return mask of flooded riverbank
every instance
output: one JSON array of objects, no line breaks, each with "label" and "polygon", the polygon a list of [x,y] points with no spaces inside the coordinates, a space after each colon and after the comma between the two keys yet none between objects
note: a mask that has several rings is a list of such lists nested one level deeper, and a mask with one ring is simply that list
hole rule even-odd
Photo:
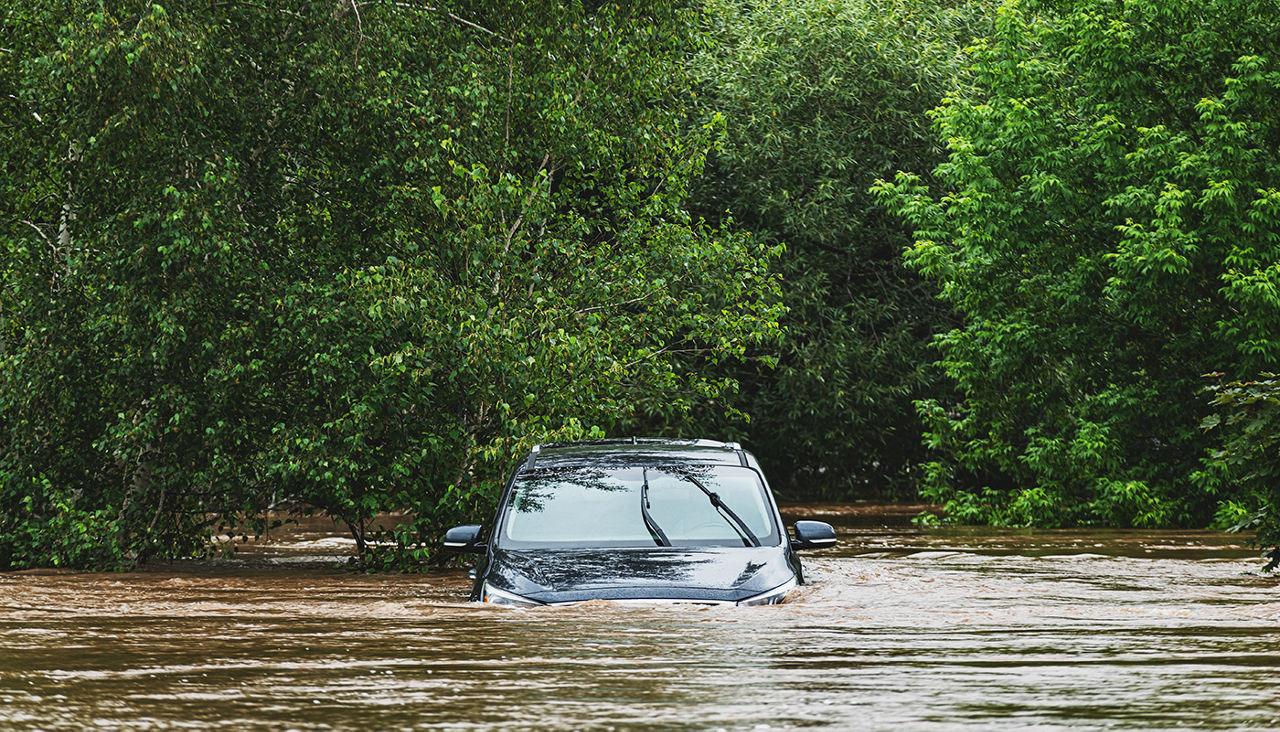
[{"label": "flooded riverbank", "polygon": [[0,574],[0,728],[484,729],[512,727],[553,729],[810,727],[878,729],[1025,728],[1266,728],[1280,722],[1280,580],[1257,574],[1262,562],[1237,537],[1203,532],[916,530],[904,521],[911,511],[853,506],[792,507],[791,516],[823,518],[839,525],[841,547],[806,555],[809,584],[785,605],[748,608],[681,606],[632,607],[595,603],[559,608],[514,609],[465,603],[468,580],[460,570],[423,575],[351,575],[327,565],[347,548],[343,537],[315,529],[278,535],[235,561],[182,564],[119,575],[39,572]]}]

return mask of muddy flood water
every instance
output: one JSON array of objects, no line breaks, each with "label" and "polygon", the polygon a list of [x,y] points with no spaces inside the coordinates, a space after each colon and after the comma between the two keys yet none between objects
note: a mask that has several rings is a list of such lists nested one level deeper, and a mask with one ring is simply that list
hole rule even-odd
[{"label": "muddy flood water", "polygon": [[805,555],[808,583],[783,606],[745,607],[584,605],[518,610],[468,603],[465,570],[412,575],[354,575],[332,568],[333,557],[350,550],[339,532],[284,531],[230,561],[162,565],[127,574],[32,572],[0,574],[0,729],[750,729],[810,727],[895,730],[976,728],[1259,729],[1280,725],[1280,579],[1259,574],[1262,564],[1237,536],[1198,532],[916,530],[909,525],[910,507],[793,507],[788,518],[816,518],[837,524],[842,545]]}]

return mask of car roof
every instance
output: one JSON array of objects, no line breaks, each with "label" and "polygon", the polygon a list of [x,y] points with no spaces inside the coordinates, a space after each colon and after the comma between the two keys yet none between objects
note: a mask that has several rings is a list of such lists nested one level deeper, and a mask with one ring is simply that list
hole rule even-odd
[{"label": "car roof", "polygon": [[603,464],[632,465],[715,464],[749,466],[755,461],[736,443],[720,442],[708,440],[686,440],[655,438],[627,438],[553,443],[535,446],[520,468],[519,472],[540,468]]}]

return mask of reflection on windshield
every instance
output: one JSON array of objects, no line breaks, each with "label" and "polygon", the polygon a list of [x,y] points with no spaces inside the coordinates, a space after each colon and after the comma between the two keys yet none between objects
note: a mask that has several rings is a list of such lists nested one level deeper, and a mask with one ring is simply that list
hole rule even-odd
[{"label": "reflection on windshield", "polygon": [[[515,485],[500,536],[500,545],[509,548],[554,547],[653,547],[664,542],[650,526],[657,526],[670,545],[742,546],[757,537],[761,544],[776,544],[779,538],[759,476],[749,468],[733,466],[681,466],[668,468],[621,468],[577,467],[542,469],[520,477]],[[742,529],[715,507],[697,481],[719,497],[730,510],[739,517],[751,536],[744,539]],[[646,524],[646,510],[652,522]],[[647,477],[647,496],[643,489]]]}]

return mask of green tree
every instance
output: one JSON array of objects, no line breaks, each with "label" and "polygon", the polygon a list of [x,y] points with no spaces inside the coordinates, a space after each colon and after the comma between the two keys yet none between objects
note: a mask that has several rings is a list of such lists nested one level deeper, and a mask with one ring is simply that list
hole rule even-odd
[{"label": "green tree", "polygon": [[[598,434],[643,404],[675,413],[731,384],[688,372],[679,357],[732,360],[776,330],[770,248],[692,220],[682,207],[688,179],[699,171],[715,130],[688,127],[683,116],[689,87],[680,62],[691,47],[696,18],[674,4],[489,3],[482,7],[298,0],[277,7],[248,3],[40,3],[7,12],[1,79],[18,114],[2,130],[6,318],[0,325],[0,566],[124,566],[148,556],[200,551],[213,531],[253,532],[266,508],[286,503],[312,507],[348,524],[366,561],[399,564],[425,558],[441,524],[486,510],[508,459],[535,440]],[[389,535],[373,531],[375,515],[406,510],[411,519]]]},{"label": "green tree", "polygon": [[[921,460],[920,429],[911,401],[939,388],[936,373],[929,370],[929,338],[948,323],[948,312],[919,276],[902,265],[900,253],[910,242],[907,228],[874,200],[868,190],[873,181],[902,168],[930,168],[941,160],[942,148],[930,137],[928,113],[956,83],[963,61],[962,47],[983,27],[984,6],[939,0],[879,3],[862,0],[811,0],[755,3],[744,0],[712,0],[706,3],[707,47],[689,63],[699,82],[699,100],[708,115],[722,116],[728,133],[696,186],[695,203],[709,219],[731,214],[758,238],[788,247],[777,268],[783,281],[782,302],[788,309],[777,363],[748,364],[732,373],[743,385],[735,405],[752,416],[748,426],[731,426],[761,457],[787,493],[863,496],[910,487],[912,466]],[[701,422],[723,428],[723,420],[712,413]]]},{"label": "green tree", "polygon": [[1267,369],[1280,355],[1280,302],[1274,290],[1280,274],[1280,111],[1274,103],[1280,84],[1275,48],[1280,47],[1280,5],[1252,0],[1138,0],[1053,3],[1009,1],[998,12],[995,34],[977,46],[971,85],[952,94],[937,113],[936,133],[948,143],[949,159],[933,171],[945,190],[933,195],[914,174],[877,186],[879,195],[918,230],[907,261],[938,286],[944,300],[963,315],[964,324],[940,337],[941,363],[963,397],[958,401],[932,399],[921,402],[929,444],[943,456],[930,466],[929,495],[947,502],[954,518],[1015,524],[1057,525],[1090,522],[1137,526],[1204,524],[1231,487],[1192,482],[1210,440],[1198,427],[1210,408],[1200,396],[1203,373],[1216,370],[1238,379]]}]

